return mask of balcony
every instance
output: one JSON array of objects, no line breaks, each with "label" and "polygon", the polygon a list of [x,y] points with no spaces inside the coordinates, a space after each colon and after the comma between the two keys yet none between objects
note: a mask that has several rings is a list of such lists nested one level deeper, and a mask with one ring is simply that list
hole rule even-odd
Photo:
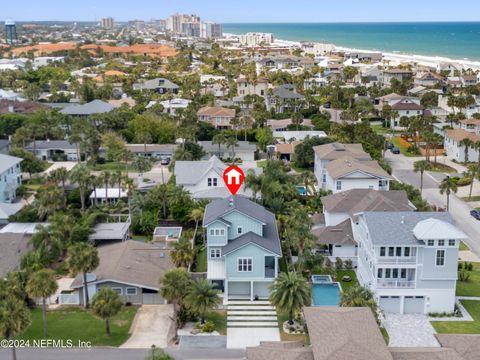
[{"label": "balcony", "polygon": [[415,288],[415,281],[401,280],[377,280],[377,288]]},{"label": "balcony", "polygon": [[417,256],[404,257],[398,256],[400,257],[377,257],[377,264],[415,264],[417,260]]}]

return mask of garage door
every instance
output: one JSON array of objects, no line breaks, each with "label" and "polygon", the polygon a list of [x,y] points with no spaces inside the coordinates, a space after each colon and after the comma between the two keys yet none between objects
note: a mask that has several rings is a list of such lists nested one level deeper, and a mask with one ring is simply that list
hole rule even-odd
[{"label": "garage door", "polygon": [[405,297],[404,308],[404,313],[419,313],[423,314],[424,312],[424,308],[425,298],[422,296],[417,296],[415,297],[411,296],[407,296]]},{"label": "garage door", "polygon": [[385,296],[381,296],[380,299],[380,307],[384,312],[389,313],[400,313],[400,297],[392,296],[391,297]]},{"label": "garage door", "polygon": [[250,296],[250,282],[228,282],[228,294],[231,295],[239,295]]},{"label": "garage door", "polygon": [[147,305],[153,305],[166,304],[165,300],[161,298],[159,294],[157,293],[143,293],[142,296],[142,304]]}]

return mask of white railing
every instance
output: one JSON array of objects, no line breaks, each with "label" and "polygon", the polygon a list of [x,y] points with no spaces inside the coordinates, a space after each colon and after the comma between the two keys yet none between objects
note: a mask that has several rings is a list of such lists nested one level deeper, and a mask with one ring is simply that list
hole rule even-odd
[{"label": "white railing", "polygon": [[79,294],[77,293],[73,293],[75,294],[59,294],[58,300],[60,305],[79,305],[80,303]]},{"label": "white railing", "polygon": [[377,288],[415,288],[415,281],[409,281],[397,280],[399,281],[391,280],[378,280],[377,283]]},{"label": "white railing", "polygon": [[417,260],[417,256],[411,256],[409,257],[377,257],[377,263],[380,264],[415,264]]}]

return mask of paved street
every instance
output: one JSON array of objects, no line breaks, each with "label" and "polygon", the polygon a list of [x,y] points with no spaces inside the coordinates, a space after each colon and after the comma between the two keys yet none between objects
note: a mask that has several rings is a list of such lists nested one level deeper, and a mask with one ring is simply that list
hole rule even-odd
[{"label": "paved street", "polygon": [[[480,255],[480,222],[469,215],[469,213],[472,208],[469,204],[463,201],[454,195],[450,195],[450,213],[460,228],[470,238],[465,241],[470,247],[475,254]],[[393,171],[393,176],[402,182],[410,184],[418,188],[420,187],[420,174],[413,171],[413,162],[425,158],[415,157],[406,157],[402,155],[394,155],[387,151],[386,156],[386,160],[391,164]],[[442,207],[446,207],[446,195],[439,194],[438,185],[447,174],[436,173],[430,172],[426,172],[424,176],[424,184],[423,197],[430,203]],[[441,158],[438,162],[442,162]]]},{"label": "paved street", "polygon": [[[146,349],[129,349],[107,348],[77,349],[47,349],[26,348],[22,349],[17,349],[17,360],[86,360],[142,360],[147,359],[152,350]],[[180,349],[176,348],[165,351],[178,360],[196,360],[219,359],[242,359],[245,355],[245,350],[239,350],[217,349],[212,353],[212,349]],[[11,359],[11,349],[0,349],[0,359]]]}]

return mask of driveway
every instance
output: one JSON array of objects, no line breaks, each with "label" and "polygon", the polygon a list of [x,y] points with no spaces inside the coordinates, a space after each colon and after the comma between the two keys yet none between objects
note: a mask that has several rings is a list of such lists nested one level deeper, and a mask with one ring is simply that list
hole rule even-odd
[{"label": "driveway", "polygon": [[247,347],[252,347],[257,346],[263,341],[280,341],[280,336],[278,328],[257,328],[253,327],[231,328],[229,327],[227,330],[227,349],[244,349]]},{"label": "driveway", "polygon": [[426,315],[420,314],[399,314],[387,313],[383,322],[389,336],[389,347],[438,347],[440,346],[435,336],[435,331]]},{"label": "driveway", "polygon": [[170,338],[174,336],[173,309],[173,305],[143,305],[137,312],[130,330],[131,336],[120,348],[151,348],[152,345],[162,348],[167,348]]}]

